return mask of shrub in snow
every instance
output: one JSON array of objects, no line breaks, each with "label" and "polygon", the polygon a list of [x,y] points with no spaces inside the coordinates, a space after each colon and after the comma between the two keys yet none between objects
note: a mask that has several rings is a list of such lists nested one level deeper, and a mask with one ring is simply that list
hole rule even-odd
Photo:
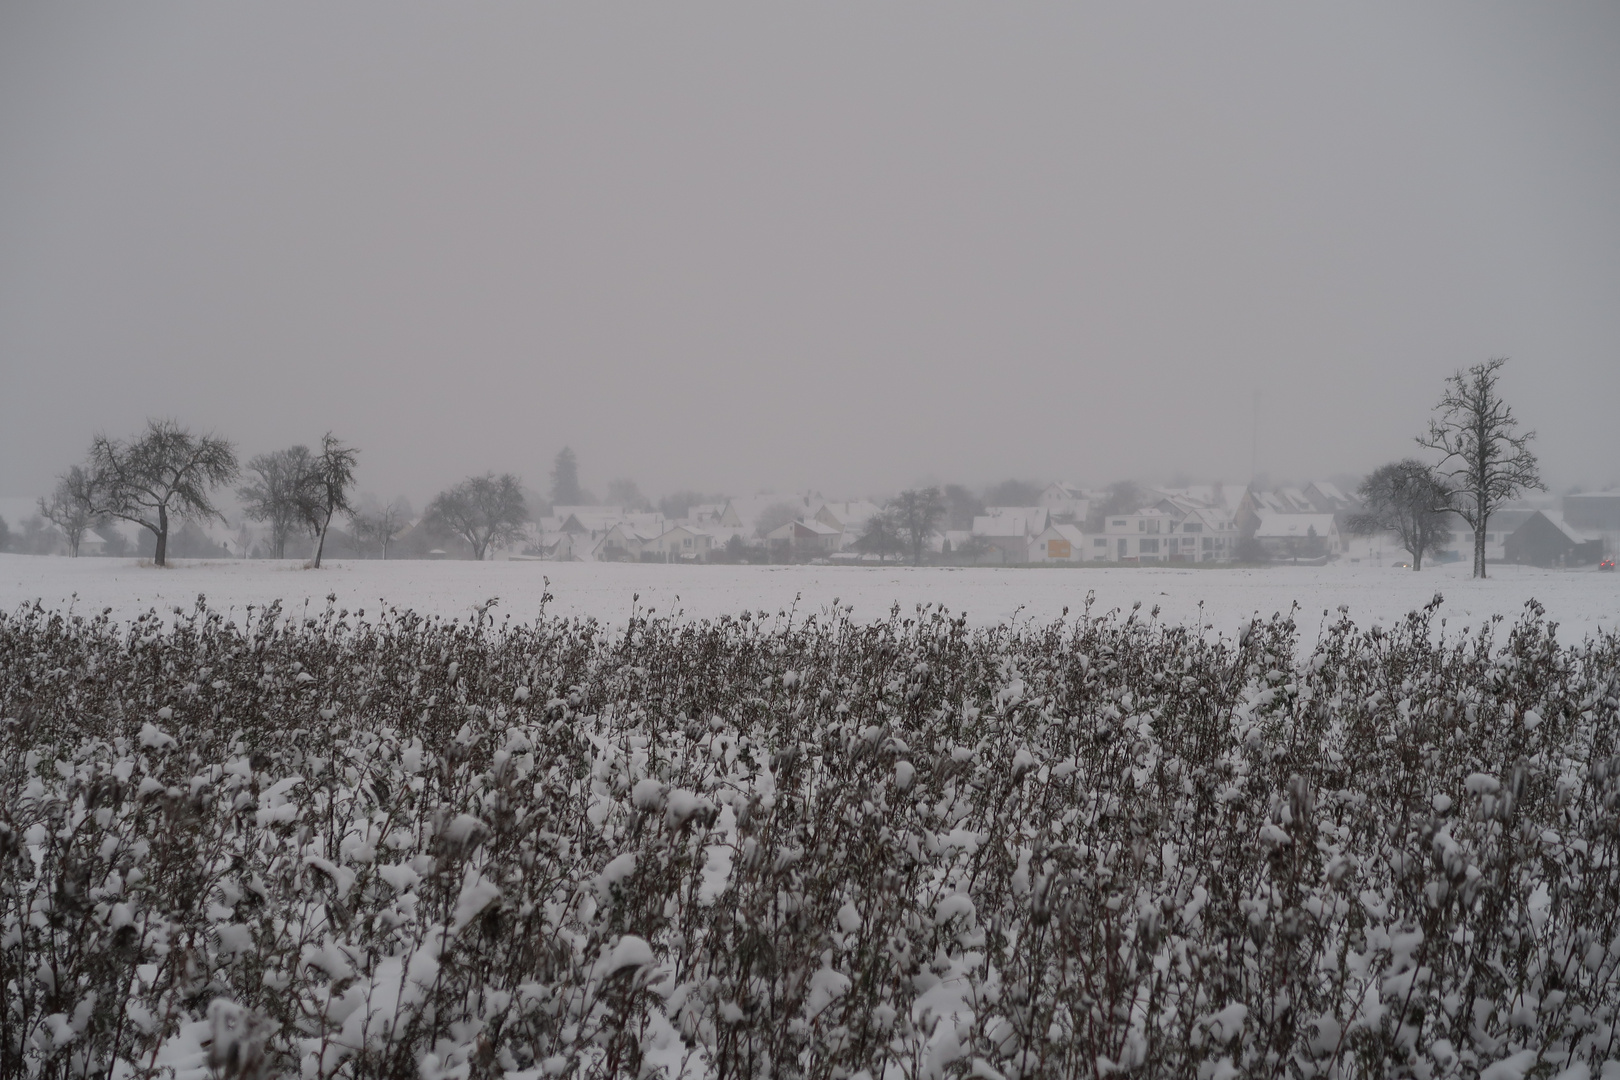
[{"label": "shrub in snow", "polygon": [[395,611],[289,620],[274,606],[235,626],[203,607],[170,626],[153,616],[124,627],[35,609],[0,618],[0,1076],[791,1076],[1608,1077],[1620,1074],[1620,745],[1620,638],[1562,644],[1533,607],[1518,624],[1460,637],[1437,633],[1434,606],[1376,634],[1331,619],[1308,652],[1290,616],[1250,622],[1234,640],[1131,615],[978,631],[936,609],[860,626],[838,610],[805,619],[635,620],[620,628],[549,618],[525,626],[446,622]]}]

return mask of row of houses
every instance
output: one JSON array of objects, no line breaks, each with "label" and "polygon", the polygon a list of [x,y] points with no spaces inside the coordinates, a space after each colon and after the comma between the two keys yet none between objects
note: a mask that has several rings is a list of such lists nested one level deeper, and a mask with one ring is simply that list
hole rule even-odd
[{"label": "row of houses", "polygon": [[[1311,485],[1312,504],[1304,494],[1280,496],[1212,486],[1153,490],[1145,494],[1146,504],[1118,514],[1092,515],[1091,508],[1105,495],[1054,482],[1041,493],[1037,505],[991,507],[973,519],[970,529],[943,529],[928,540],[928,552],[948,562],[983,565],[1101,562],[1226,562],[1238,558],[1240,541],[1252,539],[1273,558],[1326,561],[1344,550],[1336,513],[1352,505],[1329,484]],[[604,561],[710,561],[719,551],[760,550],[775,561],[814,560],[843,561],[886,556],[858,554],[857,543],[881,507],[869,500],[831,501],[800,495],[789,501],[801,513],[760,533],[759,518],[767,507],[782,508],[780,497],[762,496],[694,507],[682,520],[610,507],[558,507],[538,522],[520,557]],[[1240,514],[1251,524],[1240,526]]]},{"label": "row of houses", "polygon": [[[1222,562],[1260,559],[1315,563],[1350,555],[1350,517],[1361,507],[1330,481],[1271,490],[1210,485],[1145,490],[1129,512],[1092,514],[1108,495],[1060,483],[1047,485],[1033,506],[993,506],[973,518],[970,529],[944,529],[929,539],[928,552],[940,561],[974,565],[1083,563]],[[777,561],[850,561],[896,555],[861,555],[856,545],[881,507],[869,500],[830,501],[809,493],[792,496],[762,495],[694,506],[681,518],[608,506],[556,506],[495,558],[576,561],[711,561],[744,557]],[[1487,561],[1549,566],[1587,566],[1620,549],[1620,491],[1564,495],[1561,509],[1518,506],[1494,513],[1485,538]],[[181,557],[244,557],[254,548],[257,528],[246,522],[188,524],[171,540]],[[1474,546],[1472,533],[1458,522],[1453,548],[1441,558],[1466,558]],[[135,553],[145,534],[122,526],[116,531],[129,534],[117,553]],[[14,523],[34,506],[22,500],[0,500]],[[114,554],[100,537],[86,537],[83,554]],[[1362,558],[1379,549],[1360,540]],[[432,549],[427,557],[447,557],[450,553]],[[15,539],[32,535],[14,527]]]},{"label": "row of houses", "polygon": [[[990,507],[966,529],[945,529],[929,539],[928,552],[945,562],[980,565],[1079,563],[1203,563],[1258,559],[1321,564],[1350,554],[1350,517],[1361,509],[1358,501],[1330,481],[1314,481],[1297,488],[1228,488],[1218,485],[1149,489],[1129,512],[1093,515],[1090,509],[1107,495],[1060,483],[1048,484],[1035,505]],[[833,502],[807,495],[794,497],[801,514],[758,536],[755,525],[763,505],[782,506],[774,495],[696,507],[682,521],[655,514],[628,514],[613,508],[558,508],[542,527],[552,539],[536,548],[547,556],[602,560],[642,559],[706,561],[721,549],[762,549],[773,561],[816,560],[839,561],[881,557],[857,554],[856,544],[880,506],[868,500]],[[1504,509],[1493,516],[1487,539],[1488,560],[1549,566],[1594,563],[1620,539],[1620,492],[1566,496],[1564,512],[1532,508]],[[1472,534],[1459,527],[1455,548],[1443,557],[1461,559],[1472,546]]]}]

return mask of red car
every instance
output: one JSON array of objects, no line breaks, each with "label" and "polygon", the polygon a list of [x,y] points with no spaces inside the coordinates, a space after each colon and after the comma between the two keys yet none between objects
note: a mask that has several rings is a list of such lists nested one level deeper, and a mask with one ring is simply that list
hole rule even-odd
[{"label": "red car", "polygon": [[1612,557],[1599,563],[1598,568],[1601,571],[1606,571],[1611,572],[1615,570],[1615,561]]}]

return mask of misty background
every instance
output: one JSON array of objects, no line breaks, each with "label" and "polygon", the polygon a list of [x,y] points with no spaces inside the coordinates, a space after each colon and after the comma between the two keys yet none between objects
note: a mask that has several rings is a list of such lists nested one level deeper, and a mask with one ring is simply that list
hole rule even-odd
[{"label": "misty background", "polygon": [[227,436],[247,455],[336,432],[361,449],[360,487],[422,500],[465,474],[508,469],[541,488],[557,449],[573,446],[589,488],[632,476],[646,493],[816,488],[858,494],[950,479],[982,484],[1001,478],[1248,480],[1251,469],[1292,477],[1356,473],[1410,452],[1448,373],[1495,355],[1512,356],[1502,384],[1556,488],[1620,483],[1620,6],[1423,5],[1056,8],[887,5],[607,7],[9,3],[0,8],[0,496],[37,496],[103,431],[128,436],[154,415]]}]

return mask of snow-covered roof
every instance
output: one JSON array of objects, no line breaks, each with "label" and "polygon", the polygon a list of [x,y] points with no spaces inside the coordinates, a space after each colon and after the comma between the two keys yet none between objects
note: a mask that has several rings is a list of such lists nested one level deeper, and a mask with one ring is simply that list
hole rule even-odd
[{"label": "snow-covered roof", "polygon": [[1235,527],[1233,516],[1225,508],[1211,507],[1198,507],[1189,511],[1183,521],[1196,520],[1213,529],[1229,529]]},{"label": "snow-covered roof", "polygon": [[1036,541],[1050,539],[1064,539],[1077,546],[1084,546],[1085,537],[1082,531],[1078,526],[1071,524],[1054,524],[1049,526],[1036,537]]},{"label": "snow-covered roof", "polygon": [[674,524],[658,535],[655,539],[661,540],[676,533],[684,533],[695,537],[711,535],[708,530],[703,529],[687,524]]},{"label": "snow-covered roof", "polygon": [[986,514],[975,516],[972,532],[976,535],[988,537],[1033,536],[1044,530],[1050,522],[1050,510],[1045,507],[989,507]]},{"label": "snow-covered roof", "polygon": [[881,512],[881,508],[869,500],[853,500],[841,502],[823,502],[815,516],[819,517],[824,514],[832,518],[846,530],[857,529],[872,517]]},{"label": "snow-covered roof", "polygon": [[1324,537],[1337,533],[1334,515],[1325,513],[1278,513],[1267,510],[1258,512],[1259,523],[1253,535],[1265,538],[1299,538],[1308,537],[1314,528],[1315,536]]},{"label": "snow-covered roof", "polygon": [[1348,505],[1351,501],[1332,481],[1317,480],[1308,485],[1315,488],[1323,497],[1337,504]]},{"label": "snow-covered roof", "polygon": [[1584,544],[1601,538],[1599,534],[1588,532],[1570,525],[1565,519],[1562,513],[1548,510],[1544,510],[1536,512],[1544,517],[1568,539],[1574,544]]},{"label": "snow-covered roof", "polygon": [[810,519],[797,519],[781,526],[767,534],[767,539],[792,539],[801,531],[820,536],[840,536],[842,531],[810,517]]}]

